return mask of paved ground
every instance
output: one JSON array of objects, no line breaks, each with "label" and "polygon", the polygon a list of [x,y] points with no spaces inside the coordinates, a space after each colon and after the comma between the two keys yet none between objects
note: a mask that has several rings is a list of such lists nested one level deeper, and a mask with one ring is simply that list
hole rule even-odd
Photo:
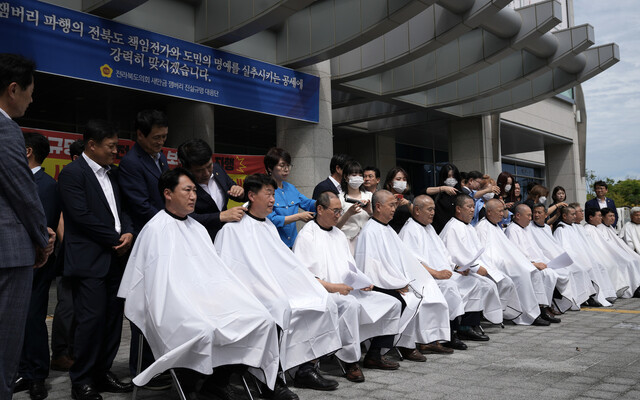
[{"label": "paved ground", "polygon": [[[620,300],[610,309],[587,309],[562,315],[562,323],[548,327],[508,326],[503,329],[494,325],[485,329],[492,339],[485,343],[470,342],[468,351],[457,351],[452,355],[429,355],[426,363],[402,362],[400,370],[388,372],[365,370],[366,382],[358,384],[352,383],[341,377],[337,377],[340,383],[339,389],[331,393],[294,389],[302,399],[401,399],[533,399],[640,399],[640,299]],[[70,399],[70,382],[67,374],[52,371],[48,384],[50,389],[49,399]],[[129,345],[128,327],[123,331],[123,341],[113,369],[118,376],[126,376]],[[177,393],[173,390],[162,392],[139,391],[138,399],[178,399]],[[331,361],[320,366],[329,375],[338,375],[338,370]],[[104,394],[104,399],[130,399],[131,395]],[[15,395],[14,399],[29,399],[25,392]]]}]

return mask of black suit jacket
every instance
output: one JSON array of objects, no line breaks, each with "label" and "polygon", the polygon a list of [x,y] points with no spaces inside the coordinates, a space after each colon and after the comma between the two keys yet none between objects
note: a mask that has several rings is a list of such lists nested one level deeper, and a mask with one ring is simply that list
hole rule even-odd
[{"label": "black suit jacket", "polygon": [[[47,226],[56,231],[58,226],[61,210],[57,182],[41,168],[34,176],[37,187],[40,200],[44,210],[47,222]],[[51,254],[45,265],[38,271],[47,279],[53,279],[57,271],[56,254]]]},{"label": "black suit jacket", "polygon": [[126,233],[133,233],[133,227],[130,218],[122,211],[120,192],[115,176],[118,172],[112,170],[109,174],[121,224],[121,235],[114,229],[115,220],[103,191],[95,175],[82,155],[65,167],[59,175],[59,190],[63,208],[65,223],[64,248],[64,275],[69,276],[99,278],[106,276],[109,270],[113,253],[112,246],[118,245],[120,236]]},{"label": "black suit jacket", "polygon": [[[197,197],[196,203],[194,211],[190,216],[202,224],[207,230],[213,242],[218,231],[222,228],[223,224],[220,220],[220,213],[228,208],[226,205],[229,199],[228,191],[236,184],[218,163],[214,163],[213,168],[213,173],[214,179],[221,188],[224,194],[224,205],[220,210],[212,198],[200,185],[196,185]],[[231,198],[236,201],[241,201],[244,199],[235,198]]]},{"label": "black suit jacket", "polygon": [[335,185],[331,180],[332,179],[328,178],[316,185],[313,192],[312,199],[317,200],[320,194],[324,192],[329,191],[334,193],[339,196],[339,192]]}]

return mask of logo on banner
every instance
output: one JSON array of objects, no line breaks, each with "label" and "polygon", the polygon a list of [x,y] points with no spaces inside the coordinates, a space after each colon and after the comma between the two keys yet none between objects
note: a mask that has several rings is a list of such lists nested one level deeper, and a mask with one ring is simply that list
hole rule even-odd
[{"label": "logo on banner", "polygon": [[102,76],[107,78],[111,78],[113,71],[113,69],[107,64],[105,64],[100,67],[101,74]]}]

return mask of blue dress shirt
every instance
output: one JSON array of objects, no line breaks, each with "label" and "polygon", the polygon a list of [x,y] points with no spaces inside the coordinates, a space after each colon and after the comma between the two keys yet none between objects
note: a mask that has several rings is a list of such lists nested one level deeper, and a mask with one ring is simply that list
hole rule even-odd
[{"label": "blue dress shirt", "polygon": [[315,205],[316,201],[308,198],[299,192],[294,185],[286,182],[282,182],[282,188],[276,188],[274,197],[275,201],[272,213],[267,216],[277,228],[281,238],[286,245],[291,248],[293,245],[297,236],[297,229],[295,223],[285,224],[285,217],[291,215],[298,213],[298,209],[301,208],[306,211],[315,211]]}]

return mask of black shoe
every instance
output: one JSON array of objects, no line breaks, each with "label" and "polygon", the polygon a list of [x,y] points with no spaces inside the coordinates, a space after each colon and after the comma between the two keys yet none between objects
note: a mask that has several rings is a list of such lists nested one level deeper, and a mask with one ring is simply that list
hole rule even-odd
[{"label": "black shoe", "polygon": [[335,390],[339,385],[337,381],[331,379],[327,379],[322,376],[315,368],[301,368],[296,372],[294,382],[296,387],[305,388],[316,390],[326,391]]},{"label": "black shoe", "polygon": [[29,393],[31,400],[42,400],[48,397],[48,392],[45,386],[44,380],[32,380],[29,389]]},{"label": "black shoe", "polygon": [[159,374],[155,376],[145,385],[142,387],[148,390],[157,391],[161,391],[170,389],[172,387],[173,381],[170,373],[166,372],[165,373]]},{"label": "black shoe", "polygon": [[541,317],[545,320],[551,323],[560,323],[561,321],[561,319],[556,317],[552,314],[546,309],[541,309],[541,312],[540,317]]},{"label": "black shoe", "polygon": [[442,344],[444,347],[448,347],[457,350],[466,350],[468,347],[465,343],[461,341],[456,333],[452,333],[451,336],[451,340]]},{"label": "black shoe", "polygon": [[633,297],[636,298],[640,298],[640,287],[638,287],[634,292]]},{"label": "black shoe", "polygon": [[283,381],[279,378],[277,378],[274,387],[273,391],[267,388],[264,384],[260,383],[261,387],[263,387],[262,392],[262,397],[272,400],[299,400],[299,397],[289,389]]},{"label": "black shoe", "polygon": [[240,390],[229,384],[225,386],[220,386],[212,384],[204,385],[200,391],[200,393],[207,395],[212,395],[222,400],[245,400],[246,398],[244,392]]},{"label": "black shoe", "polygon": [[97,380],[96,389],[100,392],[121,393],[125,393],[133,391],[133,383],[130,382],[126,383],[120,381],[115,374],[110,371],[108,371],[104,376]]},{"label": "black shoe", "polygon": [[593,297],[589,297],[586,303],[588,306],[595,307],[602,307],[602,304]]},{"label": "black shoe", "polygon": [[533,321],[532,325],[537,326],[549,326],[550,324],[550,322],[546,320],[541,316],[539,316]]},{"label": "black shoe", "polygon": [[473,327],[467,327],[467,329],[463,330],[458,330],[458,336],[462,339],[464,339],[474,341],[488,341],[489,337],[478,330],[473,329]]},{"label": "black shoe", "polygon": [[77,400],[102,400],[102,396],[99,393],[93,386],[88,384],[82,385],[72,385],[71,398]]},{"label": "black shoe", "polygon": [[13,393],[16,393],[28,390],[30,386],[31,381],[23,377],[18,377],[14,382],[14,386]]}]

